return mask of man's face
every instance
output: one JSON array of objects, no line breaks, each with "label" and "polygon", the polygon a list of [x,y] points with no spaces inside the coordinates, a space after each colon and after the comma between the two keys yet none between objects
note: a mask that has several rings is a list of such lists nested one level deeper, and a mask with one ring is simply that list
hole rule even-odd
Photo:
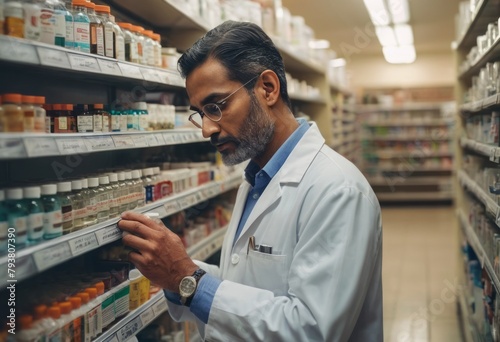
[{"label": "man's face", "polygon": [[[222,116],[219,122],[210,121],[207,117],[203,118],[203,125],[202,129],[204,137],[210,137],[210,141],[222,155],[223,162],[227,165],[234,165],[262,154],[273,137],[275,125],[253,93],[248,94],[246,88],[242,88],[229,97],[225,103],[220,106]],[[228,80],[225,68],[215,60],[208,60],[192,72],[186,80],[186,86],[192,108],[199,111],[208,103],[217,103],[238,89],[242,84],[236,81]],[[257,77],[256,82],[260,82]]]}]

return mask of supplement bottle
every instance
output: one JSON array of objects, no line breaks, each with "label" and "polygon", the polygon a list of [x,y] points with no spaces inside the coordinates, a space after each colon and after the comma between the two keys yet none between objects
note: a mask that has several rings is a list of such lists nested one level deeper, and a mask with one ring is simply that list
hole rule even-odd
[{"label": "supplement bottle", "polygon": [[41,32],[40,27],[40,23],[41,9],[39,5],[39,0],[28,0],[23,3],[24,19],[24,38],[35,41],[39,41]]},{"label": "supplement bottle", "polygon": [[153,196],[154,190],[154,186],[152,178],[153,174],[153,168],[144,168],[146,169],[142,169],[142,175],[143,175],[142,179],[144,191],[145,204],[152,203],[154,200]]},{"label": "supplement bottle", "polygon": [[72,15],[73,13],[74,37],[74,41],[73,48],[78,51],[90,53],[90,20],[87,14],[86,0],[73,0],[72,4],[73,8]]},{"label": "supplement bottle", "polygon": [[86,225],[84,221],[87,215],[87,209],[85,205],[84,198],[82,191],[82,180],[74,180],[70,182],[72,191],[70,197],[72,205],[73,213],[73,231],[77,231],[81,229]]},{"label": "supplement bottle", "polygon": [[118,217],[120,214],[120,207],[119,203],[121,192],[121,190],[118,181],[118,174],[116,173],[109,173],[108,175],[111,189],[110,204],[110,218]]},{"label": "supplement bottle", "polygon": [[132,31],[135,35],[137,43],[138,61],[138,63],[143,65],[147,65],[146,57],[144,52],[145,38],[143,34],[144,31],[144,27],[132,25],[131,27]]},{"label": "supplement bottle", "polygon": [[95,4],[91,2],[86,2],[87,12],[88,16],[90,20],[90,52],[97,55],[104,56],[104,25],[102,21],[96,16],[95,11]]},{"label": "supplement bottle", "polygon": [[50,133],[53,132],[54,128],[53,112],[53,108],[52,104],[43,104],[43,106],[42,106],[45,111],[45,131],[46,133]]},{"label": "supplement bottle", "polygon": [[49,341],[47,336],[48,332],[53,330],[55,326],[55,322],[48,315],[48,309],[46,305],[41,304],[34,307],[33,311],[34,315],[34,324],[36,328],[40,333],[40,341]]},{"label": "supplement bottle", "polygon": [[136,202],[134,207],[142,207],[146,203],[145,192],[144,184],[142,178],[142,171],[140,170],[133,170],[132,173],[134,193],[135,193]]},{"label": "supplement bottle", "polygon": [[21,1],[17,1],[7,0],[4,4],[3,10],[4,16],[4,34],[10,36],[21,38],[24,38],[24,18],[23,7]]},{"label": "supplement bottle", "polygon": [[49,317],[53,320],[54,324],[47,334],[48,338],[48,341],[62,341],[62,337],[61,333],[62,327],[60,319],[61,315],[61,312],[59,306],[53,306],[49,307],[48,312]]},{"label": "supplement bottle", "polygon": [[24,132],[34,132],[35,128],[34,120],[35,118],[35,109],[33,104],[34,102],[34,97],[32,96],[22,95],[22,103],[21,107],[23,111],[24,123]]},{"label": "supplement bottle", "polygon": [[126,181],[126,176],[124,171],[120,171],[122,172],[118,172],[119,194],[119,201],[118,199],[119,207],[119,213],[122,213],[128,210],[128,206],[129,200],[128,196],[129,194],[129,190]]},{"label": "supplement bottle", "polygon": [[82,330],[82,340],[80,341],[90,341],[91,339],[88,332],[90,331],[89,324],[88,315],[87,315],[90,310],[89,304],[90,297],[88,293],[84,292],[80,292],[75,295],[75,296],[80,298],[81,299],[81,303],[80,312],[82,315],[82,326],[81,324]]},{"label": "supplement bottle", "polygon": [[153,38],[153,32],[150,30],[144,30],[143,32],[144,40],[145,38],[144,45],[144,49],[145,61],[148,66],[155,66],[155,54],[154,56],[155,48],[155,44]]},{"label": "supplement bottle", "polygon": [[38,336],[39,338],[39,331],[33,327],[33,316],[24,314],[18,317],[19,321],[19,331],[16,335],[16,341],[23,342],[30,342],[39,341]]},{"label": "supplement bottle", "polygon": [[109,17],[110,11],[110,6],[96,5],[95,8],[95,12],[98,18],[100,19],[104,26],[104,56],[111,58],[115,58],[115,43],[114,24],[110,21]]},{"label": "supplement bottle", "polygon": [[4,112],[5,121],[5,125],[4,132],[24,132],[24,118],[23,111],[21,107],[22,98],[21,94],[4,94],[2,97],[2,105]]},{"label": "supplement bottle", "polygon": [[54,15],[54,7],[52,1],[48,0],[41,0],[39,3],[41,8],[40,25],[41,32],[40,37],[40,41],[47,44],[54,45],[55,43],[55,29],[56,19]]},{"label": "supplement bottle", "polygon": [[61,325],[61,337],[62,337],[61,341],[74,341],[73,336],[73,329],[72,324],[73,318],[71,314],[72,310],[72,305],[70,301],[65,301],[58,304],[61,311],[60,323]]},{"label": "supplement bottle", "polygon": [[63,116],[67,117],[67,124],[68,126],[67,133],[76,133],[77,131],[77,118],[76,114],[73,110],[73,105],[71,104],[63,104],[62,106],[62,110]]},{"label": "supplement bottle", "polygon": [[96,224],[98,222],[97,218],[98,210],[99,210],[98,206],[100,199],[101,194],[99,190],[99,178],[95,177],[88,178],[89,196],[89,204],[87,208],[87,217],[85,221],[85,225],[88,226]]},{"label": "supplement bottle", "polygon": [[23,193],[25,200],[28,213],[27,227],[28,233],[28,244],[34,244],[38,243],[43,240],[44,224],[44,207],[41,198],[41,188],[37,186],[32,187],[27,187],[23,189]]},{"label": "supplement bottle", "polygon": [[154,46],[154,50],[155,66],[161,68],[162,66],[162,51],[161,38],[160,34],[155,34],[157,33],[153,34]]},{"label": "supplement bottle", "polygon": [[93,117],[92,113],[88,110],[88,106],[83,104],[79,104],[75,106],[75,110],[74,111],[77,117],[77,131],[80,133],[93,132],[94,128]]},{"label": "supplement bottle", "polygon": [[53,126],[53,131],[51,130],[54,133],[68,133],[69,129],[68,118],[65,110],[63,110],[63,105],[61,104],[55,104],[51,107],[53,108],[52,114]]},{"label": "supplement bottle", "polygon": [[8,220],[9,228],[14,228],[15,232],[15,243],[17,249],[23,247],[27,244],[28,236],[27,231],[28,211],[25,204],[23,200],[23,190],[20,188],[11,188],[6,190],[6,198],[7,216]]},{"label": "supplement bottle", "polygon": [[110,110],[111,120],[110,125],[112,133],[113,132],[121,132],[120,113],[118,110],[112,109],[114,110]]},{"label": "supplement bottle", "polygon": [[101,104],[94,104],[93,106],[93,110],[91,111],[93,116],[93,122],[94,124],[93,128],[94,132],[99,132],[99,133],[103,131],[103,105]]},{"label": "supplement bottle", "polygon": [[82,301],[80,297],[73,296],[68,298],[72,306],[72,312],[71,312],[73,331],[71,338],[72,341],[79,342],[84,341],[84,338],[82,330],[82,324],[83,322],[81,308]]},{"label": "supplement bottle", "polygon": [[42,106],[45,102],[45,97],[41,96],[34,96],[34,132],[38,132],[41,133],[46,132],[46,111]]},{"label": "supplement bottle", "polygon": [[99,176],[99,185],[100,198],[98,204],[98,209],[97,218],[98,222],[104,221],[110,218],[110,204],[112,193],[112,189],[109,184],[109,176]]},{"label": "supplement bottle", "polygon": [[65,3],[61,0],[52,0],[54,5],[55,29],[55,45],[62,46],[71,49],[73,48],[74,32],[73,16],[66,7]]},{"label": "supplement bottle", "polygon": [[137,40],[135,35],[132,31],[132,25],[129,23],[120,22],[118,24],[122,31],[124,35],[125,55],[125,60],[131,62],[135,63],[139,63],[139,57],[138,53]]},{"label": "supplement bottle", "polygon": [[44,221],[43,238],[46,240],[52,239],[61,236],[63,232],[62,227],[62,215],[61,204],[57,195],[57,184],[46,184],[41,186],[41,197],[44,208]]},{"label": "supplement bottle", "polygon": [[5,205],[5,191],[2,189],[0,189],[0,254],[6,253],[8,248],[8,224],[7,209]]},{"label": "supplement bottle", "polygon": [[[134,171],[126,171],[125,174],[125,178],[127,190],[128,191],[127,210],[131,210],[137,207],[138,199],[138,195],[136,191],[137,187],[136,181],[133,178]],[[141,183],[141,191],[142,189],[142,181]]]},{"label": "supplement bottle", "polygon": [[61,204],[62,218],[62,223],[63,235],[66,235],[72,232],[73,226],[73,219],[74,221],[73,213],[73,209],[70,195],[71,193],[71,182],[61,182],[57,184],[57,193]]},{"label": "supplement bottle", "polygon": [[113,15],[109,14],[109,18],[111,22],[112,22],[114,26],[115,46],[115,57],[116,59],[121,61],[125,61],[125,37],[123,32],[119,25],[115,22],[115,18]]}]

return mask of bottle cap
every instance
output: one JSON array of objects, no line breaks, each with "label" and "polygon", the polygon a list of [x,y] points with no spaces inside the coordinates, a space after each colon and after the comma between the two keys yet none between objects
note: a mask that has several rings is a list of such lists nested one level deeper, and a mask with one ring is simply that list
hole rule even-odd
[{"label": "bottle cap", "polygon": [[135,102],[133,105],[135,109],[144,110],[148,111],[147,110],[147,103],[145,102]]},{"label": "bottle cap", "polygon": [[103,109],[104,108],[103,104],[94,104],[94,109]]},{"label": "bottle cap", "polygon": [[140,26],[135,26],[137,31],[138,32],[142,34],[143,34],[144,30],[145,31],[144,27]]},{"label": "bottle cap", "polygon": [[100,186],[99,185],[99,178],[95,177],[92,177],[88,178],[88,187],[92,188]]},{"label": "bottle cap", "polygon": [[100,5],[96,5],[95,7],[95,11],[98,12],[110,13],[110,6]]},{"label": "bottle cap", "polygon": [[70,314],[72,310],[72,306],[71,302],[67,301],[59,304],[60,309],[62,314]]},{"label": "bottle cap", "polygon": [[62,110],[62,105],[60,104],[53,104],[53,110]]},{"label": "bottle cap", "polygon": [[35,104],[39,104],[41,105],[45,104],[45,97],[43,96],[34,96],[34,102]]},{"label": "bottle cap", "polygon": [[153,168],[153,172],[156,176],[157,175],[161,173],[160,167],[155,167]]},{"label": "bottle cap", "polygon": [[40,198],[41,192],[41,188],[38,186],[35,186],[31,187],[25,187],[23,190],[23,192],[24,198],[28,198],[32,199],[36,198]]},{"label": "bottle cap", "polygon": [[126,180],[131,180],[132,178],[136,178],[138,177],[133,177],[134,173],[134,171],[127,171],[126,173],[125,171],[125,176]]},{"label": "bottle cap", "polygon": [[109,177],[107,176],[100,176],[99,179],[99,183],[105,185],[109,184]]},{"label": "bottle cap", "polygon": [[19,321],[21,330],[26,330],[31,328],[33,321],[33,317],[32,315],[24,314],[19,317]]},{"label": "bottle cap", "polygon": [[82,185],[82,189],[87,189],[88,187],[88,180],[87,178],[83,178],[82,180],[81,178]]},{"label": "bottle cap", "polygon": [[23,192],[22,188],[9,188],[11,189],[7,189],[6,197],[10,200],[18,200],[23,198]]},{"label": "bottle cap", "polygon": [[95,3],[88,1],[86,1],[86,7],[88,8],[95,9],[95,5],[96,7]]},{"label": "bottle cap", "polygon": [[159,42],[161,41],[161,37],[160,34],[154,33],[153,35],[153,39]]},{"label": "bottle cap", "polygon": [[70,192],[71,190],[71,182],[61,182],[57,184],[57,190],[59,193],[64,192]]},{"label": "bottle cap", "polygon": [[120,181],[120,182],[125,180],[126,176],[125,178],[125,172],[118,172],[118,181]]},{"label": "bottle cap", "polygon": [[118,24],[120,27],[130,31],[132,30],[132,26],[131,28],[132,25],[130,23],[120,22]]},{"label": "bottle cap", "polygon": [[141,174],[140,170],[133,170],[131,174],[131,178],[136,179],[141,178]]},{"label": "bottle cap", "polygon": [[69,300],[71,303],[73,310],[79,309],[81,307],[82,301],[81,297],[73,296],[75,297],[70,297]]},{"label": "bottle cap", "polygon": [[72,105],[74,104],[64,104],[63,106],[62,104],[62,109],[65,110],[73,111],[74,106]]},{"label": "bottle cap", "polygon": [[75,6],[81,6],[86,7],[86,5],[87,1],[83,0],[73,0],[72,5]]},{"label": "bottle cap", "polygon": [[150,38],[152,38],[153,32],[152,30],[145,30],[144,29],[143,34],[149,37]]},{"label": "bottle cap", "polygon": [[104,294],[105,290],[105,286],[104,282],[101,281],[95,284],[95,288],[97,289],[97,294],[100,295]]},{"label": "bottle cap", "polygon": [[57,306],[52,306],[48,309],[48,313],[51,318],[55,319],[59,319],[61,315],[61,311],[59,307]]},{"label": "bottle cap", "polygon": [[117,182],[118,180],[118,174],[116,173],[109,173],[108,175],[110,183],[111,182]]},{"label": "bottle cap", "polygon": [[4,94],[3,93],[2,98],[3,103],[21,103],[22,101],[22,95],[20,94]]},{"label": "bottle cap", "polygon": [[33,104],[34,102],[34,96],[28,95],[22,95],[22,103],[29,104]]},{"label": "bottle cap", "polygon": [[76,295],[76,296],[80,298],[81,298],[82,305],[87,304],[89,302],[90,298],[89,294],[85,292],[81,292]]},{"label": "bottle cap", "polygon": [[80,180],[75,180],[71,181],[71,186],[72,190],[81,190],[82,188],[82,181]]},{"label": "bottle cap", "polygon": [[37,305],[34,309],[35,320],[39,320],[45,318],[47,314],[47,306],[42,304],[41,305]]},{"label": "bottle cap", "polygon": [[86,291],[84,292],[88,293],[90,300],[91,300],[97,297],[97,289],[95,287],[91,287],[84,290]]},{"label": "bottle cap", "polygon": [[57,184],[43,184],[41,188],[41,194],[44,195],[55,195],[57,192]]}]

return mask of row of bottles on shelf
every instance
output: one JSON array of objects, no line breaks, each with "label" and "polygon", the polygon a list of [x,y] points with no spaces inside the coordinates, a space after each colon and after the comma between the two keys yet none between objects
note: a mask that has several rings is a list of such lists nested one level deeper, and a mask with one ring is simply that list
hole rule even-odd
[{"label": "row of bottles on shelf", "polygon": [[[45,104],[45,96],[30,96],[18,94],[5,94],[1,96],[0,107],[0,132],[57,133],[86,133],[93,132],[98,133],[109,132],[144,131],[167,129],[184,126],[188,123],[184,111],[178,110],[173,105],[155,104],[149,104],[145,102],[129,103],[129,108],[117,109],[109,109],[109,106],[101,104],[76,104]],[[178,108],[183,110],[184,106]]]},{"label": "row of bottles on shelf", "polygon": [[364,155],[367,157],[367,165],[364,167],[374,169],[376,173],[378,173],[377,169],[399,172],[402,176],[411,175],[415,172],[422,171],[447,171],[452,168],[453,162],[451,157],[425,157],[421,155],[409,155],[406,157],[402,156],[397,158],[384,159],[379,157],[374,158],[372,155]]},{"label": "row of bottles on shelf", "polygon": [[444,128],[440,127],[416,126],[405,126],[395,127],[377,126],[373,127],[369,126],[365,126],[365,130],[368,134],[368,137],[376,138],[379,137],[396,137],[412,139],[413,138],[420,138],[440,140],[444,139],[449,137],[448,130]]},{"label": "row of bottles on shelf", "polygon": [[420,158],[426,158],[438,154],[442,154],[444,157],[451,153],[450,142],[422,141],[415,141],[417,142],[409,141],[398,142],[388,141],[376,141],[369,144],[365,144],[364,155],[368,158],[384,159],[385,158],[397,158],[404,156],[415,159]]},{"label": "row of bottles on shelf", "polygon": [[439,111],[435,110],[426,110],[418,111],[402,110],[397,112],[380,110],[376,112],[371,113],[364,118],[364,123],[370,125],[368,124],[373,124],[377,125],[381,123],[390,123],[391,125],[402,124],[429,124],[445,120]]},{"label": "row of bottles on shelf", "polygon": [[96,5],[90,1],[80,0],[69,1],[55,0],[5,0],[0,2],[0,25],[5,35],[36,41],[59,46],[74,50],[141,64],[159,67],[163,66],[161,39],[160,35],[142,27],[122,22],[116,23],[109,6]]},{"label": "row of bottles on shelf", "polygon": [[468,103],[478,101],[496,95],[500,90],[500,60],[499,61],[486,63],[485,67],[481,68],[478,75],[472,76],[472,86],[464,92],[463,102]]},{"label": "row of bottles on shelf", "polygon": [[[16,246],[19,248],[80,230],[112,218],[118,217],[122,212],[135,209],[147,204],[200,185],[212,180],[221,178],[220,174],[221,170],[213,166],[209,162],[185,164],[166,163],[163,170],[158,167],[150,167],[142,169],[123,170],[67,181],[24,187],[13,187],[0,191],[0,253],[4,253],[7,249],[8,227],[15,228]],[[171,169],[164,169],[170,165]]]},{"label": "row of bottles on shelf", "polygon": [[483,143],[496,146],[499,146],[500,143],[499,138],[500,116],[500,111],[492,111],[489,113],[483,113],[474,115],[470,115],[466,117],[465,124],[465,131],[468,138]]},{"label": "row of bottles on shelf", "polygon": [[500,168],[492,164],[484,164],[484,158],[477,156],[467,154],[463,156],[463,163],[462,168],[467,175],[486,193],[488,194],[490,198],[500,205]]}]

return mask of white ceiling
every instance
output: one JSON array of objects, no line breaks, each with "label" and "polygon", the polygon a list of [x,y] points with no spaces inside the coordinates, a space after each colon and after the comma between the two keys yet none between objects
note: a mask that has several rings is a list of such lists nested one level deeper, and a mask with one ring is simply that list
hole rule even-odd
[{"label": "white ceiling", "polygon": [[[316,38],[329,40],[331,48],[336,51],[338,57],[372,56],[382,56],[381,47],[375,35],[371,35],[367,45],[360,37],[359,31],[374,32],[366,9],[362,0],[313,0],[306,2],[302,0],[282,0],[283,6],[289,9],[292,15],[304,16],[306,24],[314,30]],[[409,0],[410,12],[410,23],[413,27],[415,44],[417,55],[427,53],[442,53],[451,51],[451,44],[455,36],[455,18],[460,0]],[[346,51],[353,54],[347,56]]]}]

